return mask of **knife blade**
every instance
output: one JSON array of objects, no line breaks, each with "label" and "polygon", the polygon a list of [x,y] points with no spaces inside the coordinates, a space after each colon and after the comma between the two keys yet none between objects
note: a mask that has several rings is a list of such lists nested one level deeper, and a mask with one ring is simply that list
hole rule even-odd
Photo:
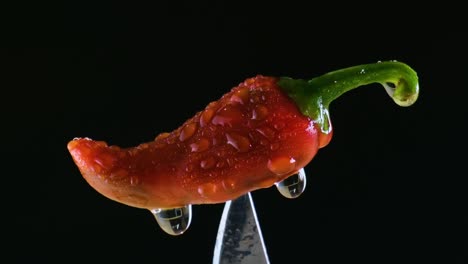
[{"label": "knife blade", "polygon": [[213,257],[213,264],[270,264],[269,259],[256,213],[253,200],[250,192],[234,200],[226,202],[219,225]]}]

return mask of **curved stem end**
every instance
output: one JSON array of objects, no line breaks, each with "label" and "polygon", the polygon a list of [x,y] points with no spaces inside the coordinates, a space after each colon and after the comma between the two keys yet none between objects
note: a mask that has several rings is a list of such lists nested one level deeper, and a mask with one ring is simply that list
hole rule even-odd
[{"label": "curved stem end", "polygon": [[278,83],[282,90],[288,94],[296,103],[304,115],[308,116],[322,125],[324,132],[326,132],[329,120],[324,116],[328,114],[329,104],[344,93],[355,88],[373,83],[378,83],[382,84],[389,95],[397,105],[406,107],[414,104],[419,95],[419,89],[418,78],[416,72],[406,64],[394,61],[379,62],[354,66],[330,72],[307,81],[285,77],[281,78]]}]

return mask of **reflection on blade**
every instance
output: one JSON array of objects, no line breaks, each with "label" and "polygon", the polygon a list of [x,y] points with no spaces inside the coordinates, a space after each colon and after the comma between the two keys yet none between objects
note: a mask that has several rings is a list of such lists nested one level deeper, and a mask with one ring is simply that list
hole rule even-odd
[{"label": "reflection on blade", "polygon": [[213,264],[270,264],[264,243],[252,198],[250,193],[246,194],[234,200],[226,202],[219,227],[214,251]]}]

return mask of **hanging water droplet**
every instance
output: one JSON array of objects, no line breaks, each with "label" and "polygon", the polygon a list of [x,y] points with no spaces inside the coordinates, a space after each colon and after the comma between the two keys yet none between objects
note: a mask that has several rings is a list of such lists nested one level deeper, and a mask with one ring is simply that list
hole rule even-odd
[{"label": "hanging water droplet", "polygon": [[282,181],[275,184],[279,192],[285,197],[290,199],[299,197],[303,192],[305,190],[306,182],[306,177],[304,169],[300,169],[298,173],[291,176],[287,178]]},{"label": "hanging water droplet", "polygon": [[187,230],[190,225],[192,216],[192,209],[191,205],[187,205],[179,208],[165,209],[154,209],[150,210],[155,217],[158,223],[162,230],[171,235],[181,235]]}]

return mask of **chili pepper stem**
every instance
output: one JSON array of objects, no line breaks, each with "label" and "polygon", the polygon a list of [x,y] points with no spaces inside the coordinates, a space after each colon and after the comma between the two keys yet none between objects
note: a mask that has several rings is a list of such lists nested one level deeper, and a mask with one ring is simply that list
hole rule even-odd
[{"label": "chili pepper stem", "polygon": [[308,116],[320,124],[323,133],[330,133],[330,122],[328,110],[330,103],[344,93],[358,87],[374,83],[380,83],[385,89],[394,102],[400,106],[410,106],[417,100],[419,92],[418,78],[416,72],[405,63],[394,61],[388,61],[359,65],[330,72],[314,78],[310,80],[294,79],[287,77],[281,77],[277,84],[294,100],[304,115]]}]

